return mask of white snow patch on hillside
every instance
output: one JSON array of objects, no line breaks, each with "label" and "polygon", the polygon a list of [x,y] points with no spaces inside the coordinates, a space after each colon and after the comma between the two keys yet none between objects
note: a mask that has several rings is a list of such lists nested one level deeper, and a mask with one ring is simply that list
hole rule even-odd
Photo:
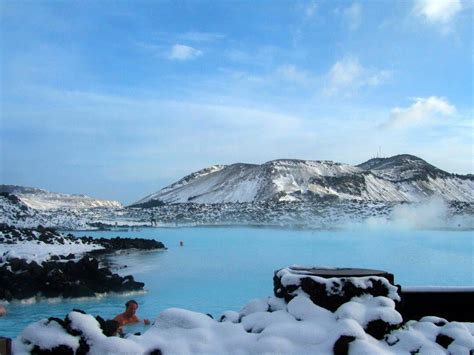
[{"label": "white snow patch on hillside", "polygon": [[96,208],[100,207],[115,208],[121,208],[122,206],[119,202],[115,201],[103,200],[95,199],[90,197],[51,193],[39,194],[33,193],[35,194],[17,194],[18,198],[30,208],[43,210],[47,209],[70,208],[75,208],[79,209],[86,208]]}]

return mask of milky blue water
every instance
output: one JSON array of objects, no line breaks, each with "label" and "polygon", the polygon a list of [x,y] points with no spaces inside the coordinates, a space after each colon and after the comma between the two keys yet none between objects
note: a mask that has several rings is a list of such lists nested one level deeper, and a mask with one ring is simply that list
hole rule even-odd
[{"label": "milky blue water", "polygon": [[[0,319],[0,335],[14,337],[29,323],[50,316],[63,317],[74,308],[79,308],[94,315],[110,318],[123,311],[123,304],[131,297],[139,302],[138,316],[152,319],[161,311],[170,307],[179,307],[211,314],[216,318],[227,310],[238,310],[253,298],[273,295],[272,277],[275,270],[292,265],[371,268],[384,270],[394,273],[396,282],[403,286],[430,285],[474,286],[473,244],[474,238],[472,231],[429,231],[383,230],[371,231],[359,230],[323,231],[226,227],[196,228],[158,228],[129,232],[76,232],[75,235],[139,237],[160,240],[168,247],[167,251],[146,252],[110,257],[112,262],[129,267],[117,271],[122,274],[133,274],[136,280],[145,282],[147,293],[130,296],[109,296],[105,298],[70,301],[59,300],[38,302],[30,305],[15,303],[8,305],[8,316]],[[142,327],[136,327],[130,331],[142,331]],[[179,246],[179,241],[184,241],[184,247]]]}]

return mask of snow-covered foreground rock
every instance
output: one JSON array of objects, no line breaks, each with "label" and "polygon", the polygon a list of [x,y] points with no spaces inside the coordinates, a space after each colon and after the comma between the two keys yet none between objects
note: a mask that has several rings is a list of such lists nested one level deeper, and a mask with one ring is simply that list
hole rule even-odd
[{"label": "snow-covered foreground rock", "polygon": [[0,300],[27,299],[34,297],[93,297],[100,293],[143,290],[144,284],[136,281],[130,275],[122,277],[112,272],[107,265],[103,265],[95,256],[99,254],[128,249],[153,250],[165,248],[163,244],[154,240],[131,238],[105,238],[93,239],[89,237],[78,238],[71,235],[65,235],[54,230],[42,227],[31,229],[20,229],[0,223]]},{"label": "snow-covered foreground rock", "polygon": [[[64,320],[50,318],[29,325],[15,340],[13,346],[15,354],[51,352],[56,353],[127,354],[348,354],[468,354],[474,350],[474,323],[449,322],[437,317],[425,317],[418,321],[403,320],[395,305],[398,301],[397,288],[386,280],[363,277],[313,279],[325,285],[328,296],[340,294],[336,285],[350,284],[358,290],[366,290],[332,311],[322,307],[311,300],[311,296],[302,290],[300,281],[309,275],[296,276],[284,268],[277,277],[288,286],[295,286],[291,300],[287,301],[283,298],[273,297],[252,300],[239,311],[227,311],[216,321],[207,315],[176,308],[168,309],[159,314],[150,328],[143,335],[129,335],[124,338],[105,336],[102,330],[103,319],[76,311],[69,313]],[[386,333],[371,335],[370,322],[381,322],[390,326]],[[371,295],[374,280],[378,280],[387,296]]]}]

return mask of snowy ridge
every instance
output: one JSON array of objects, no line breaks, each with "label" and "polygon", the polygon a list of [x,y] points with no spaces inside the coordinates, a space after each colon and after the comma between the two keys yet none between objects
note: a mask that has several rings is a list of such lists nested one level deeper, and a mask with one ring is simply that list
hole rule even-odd
[{"label": "snowy ridge", "polygon": [[432,197],[439,197],[448,201],[474,202],[474,179],[472,175],[461,175],[451,174],[437,168],[417,157],[405,154],[387,158],[375,158],[356,166],[329,161],[317,161],[284,159],[271,161],[260,165],[238,163],[226,166],[214,166],[189,175],[177,182],[132,204],[133,207],[153,207],[153,203],[196,203],[200,204],[272,201],[308,201],[326,199],[398,202],[419,202]]},{"label": "snowy ridge", "polygon": [[74,208],[78,209],[89,208],[100,208],[104,207],[111,208],[119,208],[123,206],[120,203],[116,201],[96,199],[85,195],[74,195],[50,192],[45,190],[28,187],[25,187],[13,185],[0,185],[0,192],[10,194],[15,196],[27,206],[37,210],[43,210],[63,208]]},{"label": "snowy ridge", "polygon": [[[66,230],[83,229],[95,229],[94,224],[104,219],[112,219],[108,216],[114,215],[114,219],[110,223],[111,226],[119,223],[118,219],[121,219],[121,209],[100,207],[101,208],[68,208],[44,209],[34,209],[29,207],[21,200],[17,196],[6,193],[0,193],[0,223],[4,223],[8,225],[25,228],[34,228],[40,225],[47,227],[58,228]],[[133,224],[133,221],[124,220],[120,223]]]},{"label": "snowy ridge", "polygon": [[257,192],[258,184],[257,185],[258,178],[255,173],[257,166],[249,164],[241,164],[240,163],[227,166],[214,166],[192,174],[165,188],[160,191],[145,198],[135,204],[142,204],[154,200],[162,200],[163,195],[167,203],[201,202],[206,201],[210,203],[218,203],[222,201],[236,201],[244,202],[253,201]]},{"label": "snowy ridge", "polygon": [[171,190],[181,188],[186,185],[190,182],[194,180],[211,174],[221,170],[225,168],[225,165],[214,165],[209,167],[208,167],[188,175],[176,182],[163,189],[159,193],[155,193],[148,196],[137,202],[141,204],[153,200],[157,199],[158,195],[162,193],[166,193],[167,190]]},{"label": "snowy ridge", "polygon": [[369,171],[373,174],[386,180],[395,181],[402,181],[427,178],[428,177],[446,177],[452,174],[450,174],[437,168],[418,157],[406,154],[402,154],[388,158],[374,158],[357,166],[360,168]]}]

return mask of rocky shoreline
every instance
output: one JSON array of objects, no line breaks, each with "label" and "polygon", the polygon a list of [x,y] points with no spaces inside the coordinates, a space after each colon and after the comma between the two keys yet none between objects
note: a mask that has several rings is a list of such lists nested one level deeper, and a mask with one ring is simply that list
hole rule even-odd
[{"label": "rocky shoreline", "polygon": [[[69,208],[41,210],[28,207],[16,196],[0,194],[0,222],[19,227],[35,227],[39,224],[64,230],[116,230],[120,228],[128,229],[159,226],[164,227],[189,226],[232,226],[245,225],[294,228],[299,227],[314,229],[340,228],[348,225],[373,223],[375,219],[380,223],[397,223],[395,211],[412,206],[417,209],[427,208],[426,203],[404,203],[385,201],[334,200],[328,199],[300,202],[284,202],[268,201],[240,203],[223,203],[205,204],[189,203],[161,204],[147,208],[102,208],[80,209]],[[443,211],[442,218],[429,222],[428,228],[473,229],[474,202],[451,201],[440,207]]]},{"label": "rocky shoreline", "polygon": [[144,283],[136,281],[132,275],[123,276],[113,273],[109,266],[104,262],[101,256],[123,250],[163,250],[167,248],[159,241],[137,238],[104,238],[94,239],[90,237],[75,237],[69,234],[65,235],[53,229],[40,226],[36,228],[16,228],[4,224],[0,224],[0,292],[0,300],[10,301],[14,299],[19,300],[29,299],[33,297],[62,297],[66,298],[83,297],[92,297],[102,293],[136,291],[143,290]]}]

